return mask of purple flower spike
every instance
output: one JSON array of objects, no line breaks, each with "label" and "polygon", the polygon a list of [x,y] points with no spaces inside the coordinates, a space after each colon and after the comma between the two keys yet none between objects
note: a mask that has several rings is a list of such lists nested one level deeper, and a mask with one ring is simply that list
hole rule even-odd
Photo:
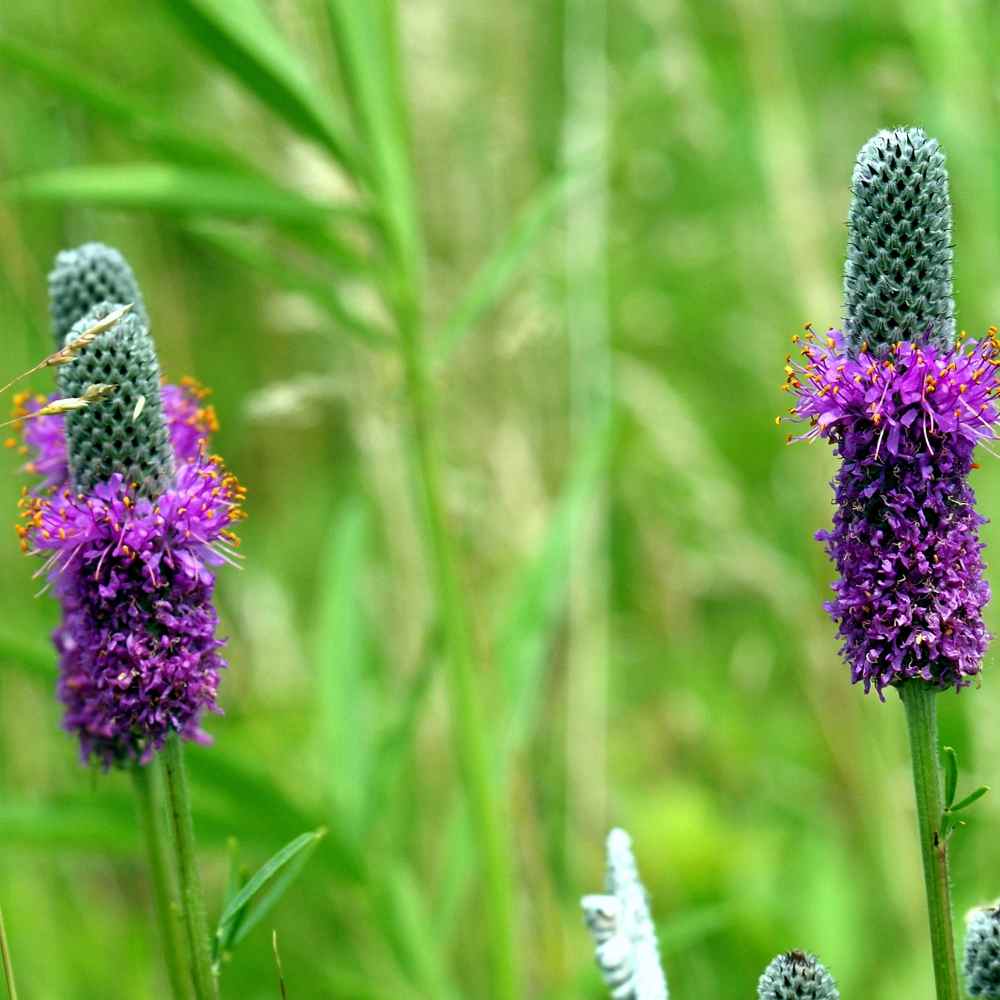
[{"label": "purple flower spike", "polygon": [[918,677],[939,688],[963,688],[979,671],[989,637],[981,613],[990,598],[978,530],[985,521],[975,510],[975,496],[967,480],[976,444],[996,438],[999,350],[995,329],[978,342],[949,349],[906,341],[893,344],[886,357],[874,357],[864,350],[850,357],[841,333],[833,330],[821,341],[810,329],[800,342],[802,362],[786,358],[786,389],[797,398],[790,417],[811,423],[810,430],[788,441],[828,439],[843,462],[833,484],[837,508],[832,529],[817,533],[840,574],[826,608],[837,625],[853,681],[878,690]]},{"label": "purple flower spike", "polygon": [[[173,448],[176,472],[172,485],[155,497],[148,497],[117,473],[85,494],[76,490],[70,480],[63,416],[45,416],[25,422],[25,441],[32,454],[28,469],[45,476],[43,484],[21,498],[23,524],[17,526],[25,551],[46,554],[45,573],[64,610],[54,641],[60,656],[59,695],[65,706],[64,728],[78,735],[84,763],[94,756],[104,767],[133,760],[148,762],[172,730],[197,742],[209,742],[199,723],[203,712],[220,712],[216,700],[223,641],[215,637],[219,619],[212,600],[215,582],[213,567],[234,559],[232,523],[242,517],[243,488],[208,449],[208,432],[215,429],[214,412],[202,402],[203,391],[190,383],[162,388],[163,411]],[[20,400],[23,413],[37,409],[44,400]]]}]

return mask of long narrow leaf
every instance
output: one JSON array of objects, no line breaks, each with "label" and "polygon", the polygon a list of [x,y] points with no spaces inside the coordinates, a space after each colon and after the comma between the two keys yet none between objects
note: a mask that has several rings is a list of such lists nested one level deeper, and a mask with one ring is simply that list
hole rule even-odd
[{"label": "long narrow leaf", "polygon": [[382,347],[391,344],[391,338],[385,331],[356,313],[345,301],[332,281],[323,281],[297,268],[294,263],[266,249],[248,233],[232,228],[222,228],[216,225],[197,224],[190,227],[193,233],[242,264],[261,273],[285,289],[305,296],[326,312],[347,333],[364,341],[369,345]]},{"label": "long narrow leaf", "polygon": [[13,180],[3,188],[8,196],[35,201],[88,204],[108,208],[145,209],[183,214],[198,214],[246,218],[259,217],[294,223],[320,224],[337,214],[338,206],[314,201],[257,177],[228,172],[191,168],[163,163],[130,163],[117,165],[72,167],[44,172]]},{"label": "long narrow leaf", "polygon": [[140,143],[168,159],[189,165],[254,173],[258,172],[252,165],[215,140],[201,139],[193,135],[189,128],[181,129],[166,122],[161,111],[144,103],[127,90],[97,79],[58,57],[39,50],[37,46],[24,44],[10,37],[0,35],[0,62],[21,70],[43,84],[91,109],[129,134]]},{"label": "long narrow leaf", "polygon": [[571,187],[571,176],[567,173],[561,173],[543,185],[522,210],[498,246],[476,273],[452,314],[445,324],[435,343],[435,359],[438,364],[445,364],[458,345],[499,302],[533,250],[548,231],[559,212]]},{"label": "long narrow leaf", "polygon": [[357,178],[361,169],[358,155],[346,138],[342,126],[335,122],[324,98],[306,74],[302,58],[289,47],[257,0],[164,0],[164,7],[173,14],[191,37],[219,64],[229,71],[250,93],[276,113],[291,127],[326,148],[350,176]]},{"label": "long narrow leaf", "polygon": [[229,927],[267,883],[272,879],[301,852],[314,847],[325,834],[325,828],[305,833],[296,838],[271,857],[247,882],[243,887],[227,904],[220,918],[216,934],[220,940],[225,940]]},{"label": "long narrow leaf", "polygon": [[418,267],[422,256],[410,158],[410,151],[400,81],[394,73],[399,62],[391,6],[383,0],[359,3],[355,0],[328,0],[335,42],[357,129],[370,150],[372,182],[377,197],[379,213],[389,232],[398,262],[411,273]]},{"label": "long narrow leaf", "polygon": [[0,634],[0,661],[19,668],[45,682],[52,682],[56,676],[56,662],[54,650],[41,644],[9,634]]},{"label": "long narrow leaf", "polygon": [[368,525],[366,512],[360,500],[354,498],[346,503],[335,518],[323,554],[323,569],[319,594],[319,627],[316,660],[320,678],[320,715],[331,783],[330,794],[336,813],[354,833],[360,830],[368,773],[370,769],[369,692],[366,686],[366,630],[362,594],[368,547]]}]

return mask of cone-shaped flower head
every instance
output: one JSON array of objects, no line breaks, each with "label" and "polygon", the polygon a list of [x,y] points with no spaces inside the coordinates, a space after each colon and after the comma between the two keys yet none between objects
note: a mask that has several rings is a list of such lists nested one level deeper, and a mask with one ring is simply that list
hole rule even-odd
[{"label": "cone-shaped flower head", "polygon": [[[96,339],[71,362],[58,368],[57,384],[61,397],[81,397],[89,384],[115,384],[115,395],[104,404],[71,412],[65,421],[72,481],[78,490],[89,491],[118,472],[143,495],[156,497],[172,483],[174,476],[174,456],[160,398],[160,370],[153,342],[143,321],[132,312]],[[67,339],[68,343],[118,308],[117,304],[102,303],[90,309],[72,328]]]},{"label": "cone-shaped flower head", "polygon": [[937,142],[915,127],[880,131],[865,144],[859,154],[852,178],[848,248],[844,278],[845,300],[845,332],[849,354],[856,355],[864,343],[877,356],[897,342],[929,343],[945,351],[955,346],[955,329],[952,284],[951,211],[945,158]]},{"label": "cone-shaped flower head", "polygon": [[[836,329],[819,338],[812,330],[791,339],[799,346],[801,360],[787,356],[785,389],[795,397],[790,419],[808,421],[810,429],[792,440],[828,439],[842,462],[833,484],[836,504],[833,527],[817,534],[840,573],[827,609],[837,624],[853,680],[878,690],[918,677],[940,688],[966,686],[979,671],[989,637],[981,615],[991,593],[985,580],[975,496],[968,480],[976,444],[996,437],[999,348],[995,329],[977,343],[949,345],[951,314],[943,287],[944,263],[935,268],[914,253],[901,259],[914,270],[904,272],[908,302],[916,290],[939,310],[928,340],[917,327],[894,321],[892,338],[907,330],[914,339],[890,340],[889,327],[865,316],[860,303],[901,282],[897,257],[879,257],[891,280],[882,283],[876,270],[865,271],[872,295],[857,297],[859,265],[855,260],[847,310],[857,323],[852,342]],[[859,173],[878,151],[905,147],[926,169],[913,168],[901,205],[942,204],[944,186],[937,147],[911,131],[876,137],[864,148]],[[874,214],[867,223],[875,235],[864,230],[861,211],[852,216],[853,240],[885,241],[883,216]],[[885,355],[873,354],[874,343]]]},{"label": "cone-shaped flower head", "polygon": [[1000,997],[1000,907],[988,907],[974,910],[967,927],[965,949],[965,965],[966,987],[970,996],[995,999]]},{"label": "cone-shaped flower head", "polygon": [[791,951],[777,956],[764,971],[758,982],[758,1000],[839,1000],[839,993],[833,978],[825,967],[813,956],[800,951]]},{"label": "cone-shaped flower head", "polygon": [[74,249],[62,251],[57,255],[54,266],[48,277],[50,308],[56,347],[61,348],[67,335],[78,321],[101,302],[132,304],[132,314],[148,329],[149,320],[141,293],[131,268],[120,252],[101,243],[90,242]]},{"label": "cone-shaped flower head", "polygon": [[624,830],[612,829],[607,840],[606,895],[587,895],[581,901],[587,925],[595,941],[597,962],[613,1000],[668,1000],[669,996],[666,979],[661,966],[658,944],[645,890],[639,878],[630,838]]},{"label": "cone-shaped flower head", "polygon": [[[155,350],[140,316],[126,315],[59,370],[60,395],[83,395],[79,390],[97,382],[117,386],[114,395],[67,416],[41,416],[24,422],[24,439],[33,455],[28,468],[46,479],[22,499],[21,541],[25,550],[49,556],[43,569],[62,605],[62,621],[53,639],[60,655],[59,693],[66,710],[64,726],[79,736],[84,761],[94,755],[103,766],[134,760],[148,761],[172,730],[191,740],[208,741],[199,723],[203,711],[215,712],[223,641],[216,638],[218,619],[212,600],[215,580],[211,567],[234,560],[232,522],[241,517],[242,488],[207,449],[208,435],[215,427],[214,411],[202,403],[205,392],[192,383],[161,386]],[[114,308],[101,303],[75,329],[79,332]],[[39,409],[45,399],[20,400],[23,414]]]}]

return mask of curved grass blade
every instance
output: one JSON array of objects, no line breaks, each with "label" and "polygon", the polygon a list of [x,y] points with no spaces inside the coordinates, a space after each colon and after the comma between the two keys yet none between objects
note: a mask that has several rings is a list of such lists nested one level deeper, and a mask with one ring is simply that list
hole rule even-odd
[{"label": "curved grass blade", "polygon": [[351,177],[357,178],[361,171],[359,155],[345,137],[343,128],[332,119],[323,96],[314,86],[304,70],[302,59],[289,47],[257,0],[165,0],[163,5],[180,23],[195,42],[220,65],[230,72],[251,94],[277,114],[292,128],[326,148]]},{"label": "curved grass blade", "polygon": [[392,5],[379,0],[361,3],[356,0],[328,0],[334,39],[357,130],[370,150],[370,173],[379,213],[392,243],[396,260],[412,277],[420,266],[422,251],[410,160],[410,153],[401,85],[397,71],[401,61],[396,50],[397,33],[394,29]]},{"label": "curved grass blade", "polygon": [[571,187],[572,174],[564,171],[548,181],[531,197],[497,247],[476,273],[438,337],[435,346],[435,361],[439,364],[446,363],[458,345],[499,302],[533,250],[548,232],[553,220],[557,218]]},{"label": "curved grass blade", "polygon": [[82,203],[104,208],[143,209],[179,214],[197,214],[246,218],[263,217],[280,222],[319,225],[335,216],[339,206],[311,200],[258,177],[231,172],[152,162],[63,168],[15,179],[4,185],[4,194],[18,199],[65,204]]},{"label": "curved grass blade", "polygon": [[21,70],[37,81],[89,108],[102,117],[114,123],[140,143],[168,159],[189,165],[238,171],[255,174],[260,171],[233,151],[220,145],[218,140],[201,139],[191,134],[190,129],[181,129],[165,121],[161,111],[138,100],[130,93],[89,75],[55,55],[41,52],[37,46],[24,44],[15,39],[0,34],[0,62]]},{"label": "curved grass blade", "polygon": [[[305,851],[313,849],[326,833],[324,828],[300,835],[272,856],[246,883],[226,905],[220,917],[216,933],[220,954],[227,950],[227,945],[233,942],[232,928],[235,922],[263,888],[284,868]],[[243,922],[244,933],[258,921],[251,913]],[[267,908],[273,907],[278,898],[271,892]],[[283,880],[280,884],[281,893],[290,884],[290,880]]]},{"label": "curved grass blade", "polygon": [[0,634],[0,661],[21,669],[27,674],[43,681],[50,682],[55,680],[57,673],[54,649],[10,634]]},{"label": "curved grass blade", "polygon": [[383,347],[391,345],[392,339],[388,333],[354,312],[341,296],[333,282],[321,280],[296,268],[291,261],[272,252],[253,240],[252,236],[233,227],[222,228],[215,225],[198,224],[191,227],[191,231],[197,236],[247,267],[257,271],[285,289],[305,296],[326,312],[347,333],[360,339],[370,346]]}]

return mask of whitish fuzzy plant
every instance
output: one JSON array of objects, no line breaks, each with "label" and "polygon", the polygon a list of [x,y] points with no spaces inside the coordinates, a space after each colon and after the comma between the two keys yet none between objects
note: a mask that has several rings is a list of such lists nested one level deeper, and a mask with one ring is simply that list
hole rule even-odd
[{"label": "whitish fuzzy plant", "polygon": [[974,910],[968,921],[965,949],[965,967],[966,987],[970,997],[1000,998],[1000,906],[991,906]]},{"label": "whitish fuzzy plant", "polygon": [[607,840],[606,894],[586,895],[581,901],[587,925],[595,941],[597,963],[614,1000],[668,1000],[669,994],[666,978],[661,966],[658,943],[645,889],[639,878],[631,840],[624,830],[616,828],[609,833]]}]

